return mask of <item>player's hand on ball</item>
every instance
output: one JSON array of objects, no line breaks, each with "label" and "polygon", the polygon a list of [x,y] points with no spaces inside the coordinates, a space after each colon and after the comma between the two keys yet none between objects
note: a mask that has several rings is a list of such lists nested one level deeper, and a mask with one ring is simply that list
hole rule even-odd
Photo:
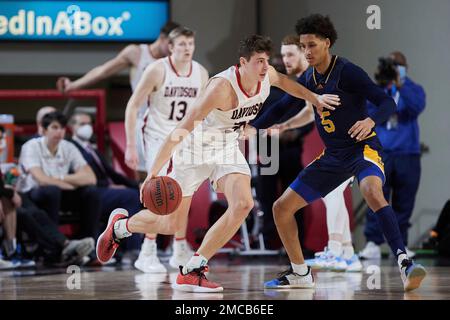
[{"label": "player's hand on ball", "polygon": [[319,102],[314,105],[319,112],[319,113],[323,112],[324,109],[335,110],[335,106],[339,106],[340,104],[340,99],[338,95],[329,94],[325,94],[323,95],[318,95],[316,96],[318,101]]},{"label": "player's hand on ball", "polygon": [[375,123],[369,116],[365,119],[360,121],[358,121],[352,126],[348,132],[350,134],[351,138],[356,138],[357,141],[360,141],[366,138],[371,132],[375,125]]}]

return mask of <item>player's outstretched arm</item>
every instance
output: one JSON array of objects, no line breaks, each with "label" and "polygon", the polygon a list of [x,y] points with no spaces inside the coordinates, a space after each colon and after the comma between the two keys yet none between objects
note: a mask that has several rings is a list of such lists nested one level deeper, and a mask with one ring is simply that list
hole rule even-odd
[{"label": "player's outstretched arm", "polygon": [[300,84],[290,79],[285,75],[278,72],[271,66],[269,68],[269,76],[271,85],[276,86],[288,93],[296,97],[306,100],[310,102],[321,112],[325,109],[334,110],[336,105],[337,107],[340,103],[339,96],[330,94],[318,95],[312,92]]},{"label": "player's outstretched arm", "polygon": [[314,121],[314,113],[312,105],[308,102],[304,108],[293,117],[280,124],[273,125],[272,127],[268,128],[267,133],[271,136],[277,129],[279,134],[287,130],[293,129],[300,128],[309,124]]},{"label": "player's outstretched arm", "polygon": [[139,109],[146,101],[151,93],[159,88],[163,83],[165,75],[165,70],[163,65],[160,61],[156,61],[147,67],[135,90],[127,104],[125,115],[126,142],[125,163],[132,169],[136,170],[138,165],[138,157],[136,145],[136,129],[137,116]]},{"label": "player's outstretched arm", "polygon": [[68,92],[88,87],[117,73],[131,66],[136,57],[139,53],[139,47],[136,45],[127,45],[117,56],[94,68],[89,71],[82,77],[72,82],[68,77],[59,77],[56,83],[57,89],[62,92]]}]

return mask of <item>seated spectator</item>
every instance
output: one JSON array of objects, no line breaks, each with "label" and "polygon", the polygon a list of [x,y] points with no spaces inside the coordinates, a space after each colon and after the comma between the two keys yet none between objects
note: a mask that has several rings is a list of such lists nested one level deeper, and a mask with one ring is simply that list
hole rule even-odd
[{"label": "seated spectator", "polygon": [[[72,134],[72,141],[79,150],[95,174],[97,181],[97,185],[100,196],[101,205],[102,219],[106,222],[112,210],[119,207],[125,209],[132,214],[140,211],[141,207],[139,196],[139,187],[136,182],[116,172],[103,156],[90,141],[93,134],[92,120],[89,114],[83,113],[75,113],[72,117],[69,123]],[[139,249],[142,241],[142,235],[137,234],[127,241],[127,249]]]},{"label": "seated spectator", "polygon": [[92,170],[86,162],[77,148],[70,142],[63,140],[67,121],[66,117],[61,113],[57,111],[46,114],[42,119],[41,123],[43,136],[30,140],[23,145],[19,160],[19,164],[23,172],[18,182],[18,190],[27,195],[40,208],[47,212],[55,224],[59,225],[59,211],[73,211],[80,213],[80,231],[78,236],[82,238],[87,237],[97,238],[100,215],[100,199],[96,186],[96,177]]},{"label": "seated spectator", "polygon": [[35,266],[35,262],[31,260],[22,259],[17,245],[16,234],[16,226],[17,216],[16,209],[22,205],[21,198],[12,188],[4,185],[3,178],[0,173],[0,226],[2,226],[4,230],[4,238],[1,245],[2,253],[0,256],[0,269],[6,269],[20,267],[31,267]]},{"label": "seated spectator", "polygon": [[70,240],[59,231],[58,227],[49,217],[46,212],[38,208],[29,198],[26,194],[21,194],[22,202],[22,206],[17,209],[17,219],[18,229],[24,231],[32,240],[38,244],[38,251],[43,257],[45,266],[63,267],[74,264],[83,264],[83,258],[88,256],[95,248],[95,242],[93,238],[89,237],[78,240]]}]

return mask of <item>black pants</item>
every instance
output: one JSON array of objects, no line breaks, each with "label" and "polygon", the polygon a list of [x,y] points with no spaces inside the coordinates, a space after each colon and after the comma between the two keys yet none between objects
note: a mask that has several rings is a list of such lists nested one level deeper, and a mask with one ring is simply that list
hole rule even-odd
[{"label": "black pants", "polygon": [[[256,191],[258,200],[264,213],[263,220],[264,225],[262,231],[266,242],[270,239],[277,237],[277,230],[273,218],[272,207],[275,201],[279,198],[280,194],[278,187],[280,181],[282,190],[283,193],[295,179],[299,173],[303,168],[301,160],[302,149],[300,145],[286,147],[280,144],[280,160],[279,169],[277,173],[273,175],[259,175],[256,181],[257,181]],[[299,231],[299,240],[303,247],[304,239],[304,227],[302,209],[300,209],[295,215],[295,217]]]},{"label": "black pants", "polygon": [[18,229],[25,232],[29,237],[39,245],[39,248],[43,255],[46,261],[55,262],[59,260],[64,244],[67,239],[58,229],[57,225],[50,219],[46,212],[37,207],[26,194],[21,194],[22,202],[22,206],[17,209],[17,217]]},{"label": "black pants", "polygon": [[450,256],[450,200],[448,200],[445,205],[441,212],[437,222],[433,230],[437,232],[438,236],[438,251],[440,255]]},{"label": "black pants", "polygon": [[80,232],[78,235],[79,238],[90,237],[97,239],[98,235],[99,223],[101,215],[101,202],[100,195],[97,188],[92,186],[82,187],[72,190],[63,190],[56,186],[43,186],[31,190],[28,194],[33,202],[40,208],[47,212],[52,221],[59,226],[59,211],[67,211],[78,212],[80,215]]}]

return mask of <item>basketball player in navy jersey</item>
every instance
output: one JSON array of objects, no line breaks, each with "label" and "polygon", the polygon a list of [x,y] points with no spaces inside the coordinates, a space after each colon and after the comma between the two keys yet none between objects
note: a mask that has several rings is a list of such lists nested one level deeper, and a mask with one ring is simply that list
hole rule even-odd
[{"label": "basketball player in navy jersey", "polygon": [[[330,48],[337,40],[337,34],[333,25],[329,18],[318,14],[314,14],[297,21],[296,30],[300,38],[300,43],[310,67],[297,81],[316,94],[335,94],[340,96],[341,105],[333,110],[314,110],[316,125],[326,148],[320,156],[300,173],[295,180],[273,206],[273,214],[280,237],[291,261],[291,267],[277,278],[265,283],[265,288],[310,288],[314,286],[314,280],[309,267],[305,264],[297,234],[298,232],[294,217],[295,212],[317,199],[325,196],[346,180],[352,176],[357,177],[361,192],[368,205],[375,213],[380,226],[398,263],[405,292],[418,288],[426,274],[425,269],[408,258],[394,212],[384,197],[382,187],[385,179],[383,163],[380,155],[382,148],[374,130],[375,125],[385,122],[396,108],[395,102],[376,85],[361,68],[343,58],[330,54]],[[272,114],[268,112],[252,125],[258,128],[264,128],[272,125],[277,113],[283,113],[295,99],[291,96],[285,96],[279,103],[274,105]],[[366,107],[366,98],[379,109],[369,118]]]}]

